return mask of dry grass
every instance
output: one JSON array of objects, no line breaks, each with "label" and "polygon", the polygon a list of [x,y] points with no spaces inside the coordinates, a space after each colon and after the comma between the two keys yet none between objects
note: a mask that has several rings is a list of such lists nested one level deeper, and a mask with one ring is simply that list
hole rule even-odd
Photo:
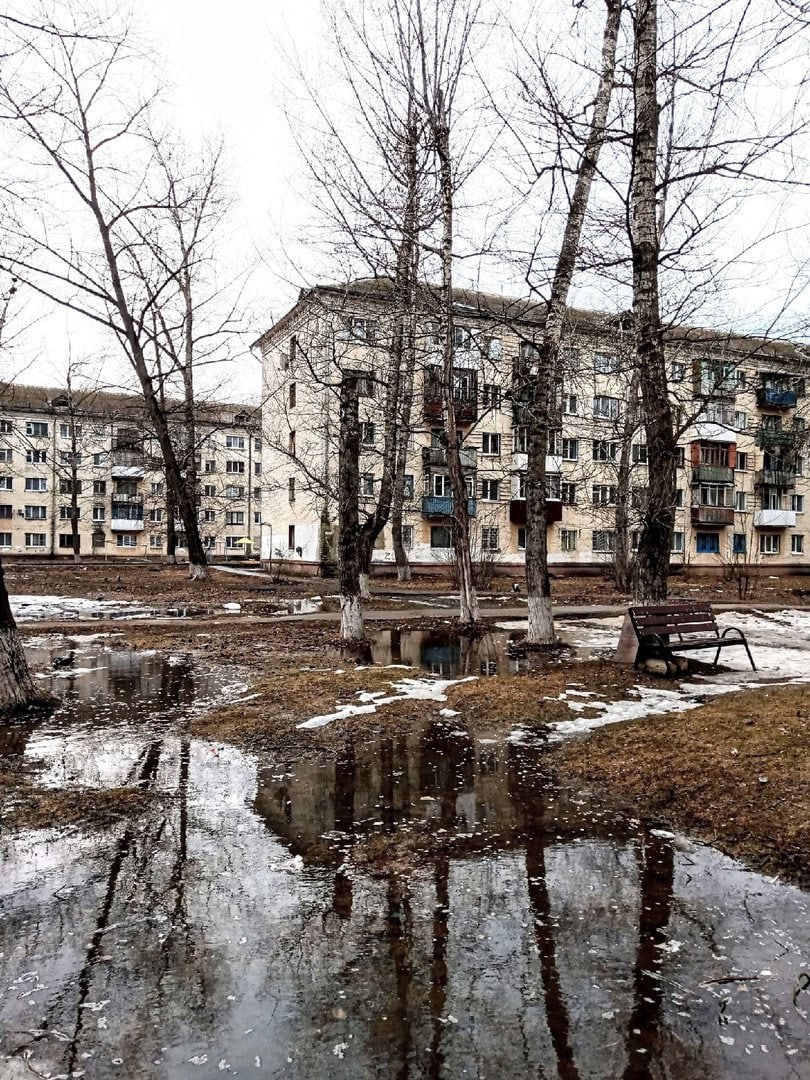
[{"label": "dry grass", "polygon": [[614,725],[594,732],[587,740],[567,745],[553,752],[556,770],[565,783],[585,782],[606,793],[627,811],[668,824],[703,839],[764,869],[777,869],[806,885],[810,880],[810,743],[810,691],[804,686],[761,689],[727,695],[695,710]]},{"label": "dry grass", "polygon": [[29,828],[38,829],[79,825],[88,825],[103,828],[123,819],[130,819],[142,812],[154,801],[154,794],[135,787],[99,789],[76,787],[48,789],[19,786],[12,791],[7,789],[0,807],[0,820],[3,826],[12,829]]}]

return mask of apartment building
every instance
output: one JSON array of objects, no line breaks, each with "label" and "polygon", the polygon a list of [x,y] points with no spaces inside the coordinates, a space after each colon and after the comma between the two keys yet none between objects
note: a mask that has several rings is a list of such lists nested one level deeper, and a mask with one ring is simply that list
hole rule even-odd
[{"label": "apartment building", "polygon": [[[673,326],[665,332],[670,389],[679,429],[679,466],[672,564],[712,568],[743,565],[773,572],[791,572],[810,568],[810,540],[805,507],[810,491],[807,436],[809,353],[798,345]],[[320,286],[301,294],[298,303],[255,343],[263,358],[263,440],[265,448],[262,558],[285,557],[314,570],[335,559],[339,376],[346,369],[359,373],[361,437],[360,506],[370,507],[379,489],[387,374],[393,336],[401,326],[389,280],[362,279],[338,286]],[[628,316],[571,309],[565,331],[562,383],[557,387],[556,420],[547,461],[549,558],[555,570],[591,570],[609,565],[615,557],[617,509],[625,509],[631,550],[637,544],[647,485],[647,453],[632,365],[632,327]],[[526,424],[545,311],[538,303],[456,289],[454,403],[473,522],[474,557],[519,570],[524,561],[526,512]],[[439,340],[429,309],[434,295],[428,290],[415,330],[416,352],[406,470],[403,537],[413,566],[435,569],[452,561],[453,504],[445,452]],[[376,562],[394,561],[389,528],[377,543]]]},{"label": "apartment building", "polygon": [[[142,400],[138,396],[97,392],[68,392],[59,388],[9,386],[0,396],[0,552],[4,556],[73,556],[72,519],[74,503],[77,508],[81,555],[158,557],[166,553],[168,514],[175,512],[168,499],[159,446],[150,430]],[[197,469],[200,531],[211,558],[242,558],[260,545],[262,462],[258,411],[239,404],[203,403],[197,408],[195,457]],[[178,556],[186,554],[182,521],[175,515]],[[178,409],[178,446],[183,445]]]}]

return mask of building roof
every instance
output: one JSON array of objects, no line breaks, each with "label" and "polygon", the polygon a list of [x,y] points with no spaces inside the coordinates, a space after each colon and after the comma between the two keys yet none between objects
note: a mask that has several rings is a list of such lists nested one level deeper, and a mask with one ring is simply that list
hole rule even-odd
[{"label": "building roof", "polygon": [[[703,347],[752,356],[772,357],[806,364],[810,363],[810,349],[805,345],[768,337],[732,333],[701,327],[671,324],[664,327],[664,339],[671,344],[679,343],[692,349]],[[541,327],[545,322],[547,303],[531,298],[523,298],[457,287],[452,291],[456,315],[469,318],[480,317],[504,323]],[[275,336],[294,320],[306,304],[322,297],[334,297],[345,307],[353,301],[388,303],[394,298],[394,283],[390,277],[364,277],[341,283],[324,283],[301,291],[297,302],[252,344],[259,347],[270,335]],[[571,329],[593,333],[604,333],[621,327],[626,330],[628,321],[632,322],[632,314],[628,312],[609,312],[574,307],[567,309],[567,320]],[[422,286],[424,300],[434,304],[439,300],[439,286],[429,284]]]}]

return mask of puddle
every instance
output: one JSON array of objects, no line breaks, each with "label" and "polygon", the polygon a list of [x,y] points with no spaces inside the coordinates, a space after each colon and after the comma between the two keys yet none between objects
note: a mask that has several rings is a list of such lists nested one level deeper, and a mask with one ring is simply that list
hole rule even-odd
[{"label": "puddle", "polygon": [[245,598],[240,601],[213,605],[148,605],[122,600],[93,599],[44,595],[16,595],[9,598],[13,614],[18,623],[24,624],[50,620],[66,621],[121,620],[143,620],[156,617],[167,618],[190,618],[244,613],[258,616],[311,614],[323,611],[322,598],[300,599],[287,601],[270,601]]},{"label": "puddle", "polygon": [[[727,1077],[761,1080],[800,1076],[809,1055],[808,894],[745,870],[733,860],[607,813],[589,793],[553,789],[545,773],[543,741],[503,743],[484,724],[471,729],[461,716],[424,723],[411,735],[346,745],[330,758],[302,763],[262,759],[184,736],[179,720],[214,696],[238,697],[242,690],[222,672],[193,670],[184,658],[121,652],[98,642],[76,643],[66,705],[53,718],[0,748],[44,760],[47,782],[107,785],[131,776],[164,794],[141,818],[101,831],[0,833],[0,1074],[140,1078],[390,1076]],[[50,662],[69,655],[69,638],[33,643]],[[420,638],[406,657],[444,646]],[[64,690],[62,667],[49,675]],[[456,663],[430,653],[429,662]]]}]

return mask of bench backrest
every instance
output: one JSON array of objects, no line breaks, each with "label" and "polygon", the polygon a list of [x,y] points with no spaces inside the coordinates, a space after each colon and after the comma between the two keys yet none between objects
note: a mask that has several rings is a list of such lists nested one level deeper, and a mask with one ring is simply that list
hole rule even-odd
[{"label": "bench backrest", "polygon": [[695,603],[675,603],[658,605],[631,607],[628,611],[634,628],[639,639],[652,635],[671,636],[675,635],[682,640],[685,635],[706,634],[716,636],[719,632],[716,620],[710,605]]}]

